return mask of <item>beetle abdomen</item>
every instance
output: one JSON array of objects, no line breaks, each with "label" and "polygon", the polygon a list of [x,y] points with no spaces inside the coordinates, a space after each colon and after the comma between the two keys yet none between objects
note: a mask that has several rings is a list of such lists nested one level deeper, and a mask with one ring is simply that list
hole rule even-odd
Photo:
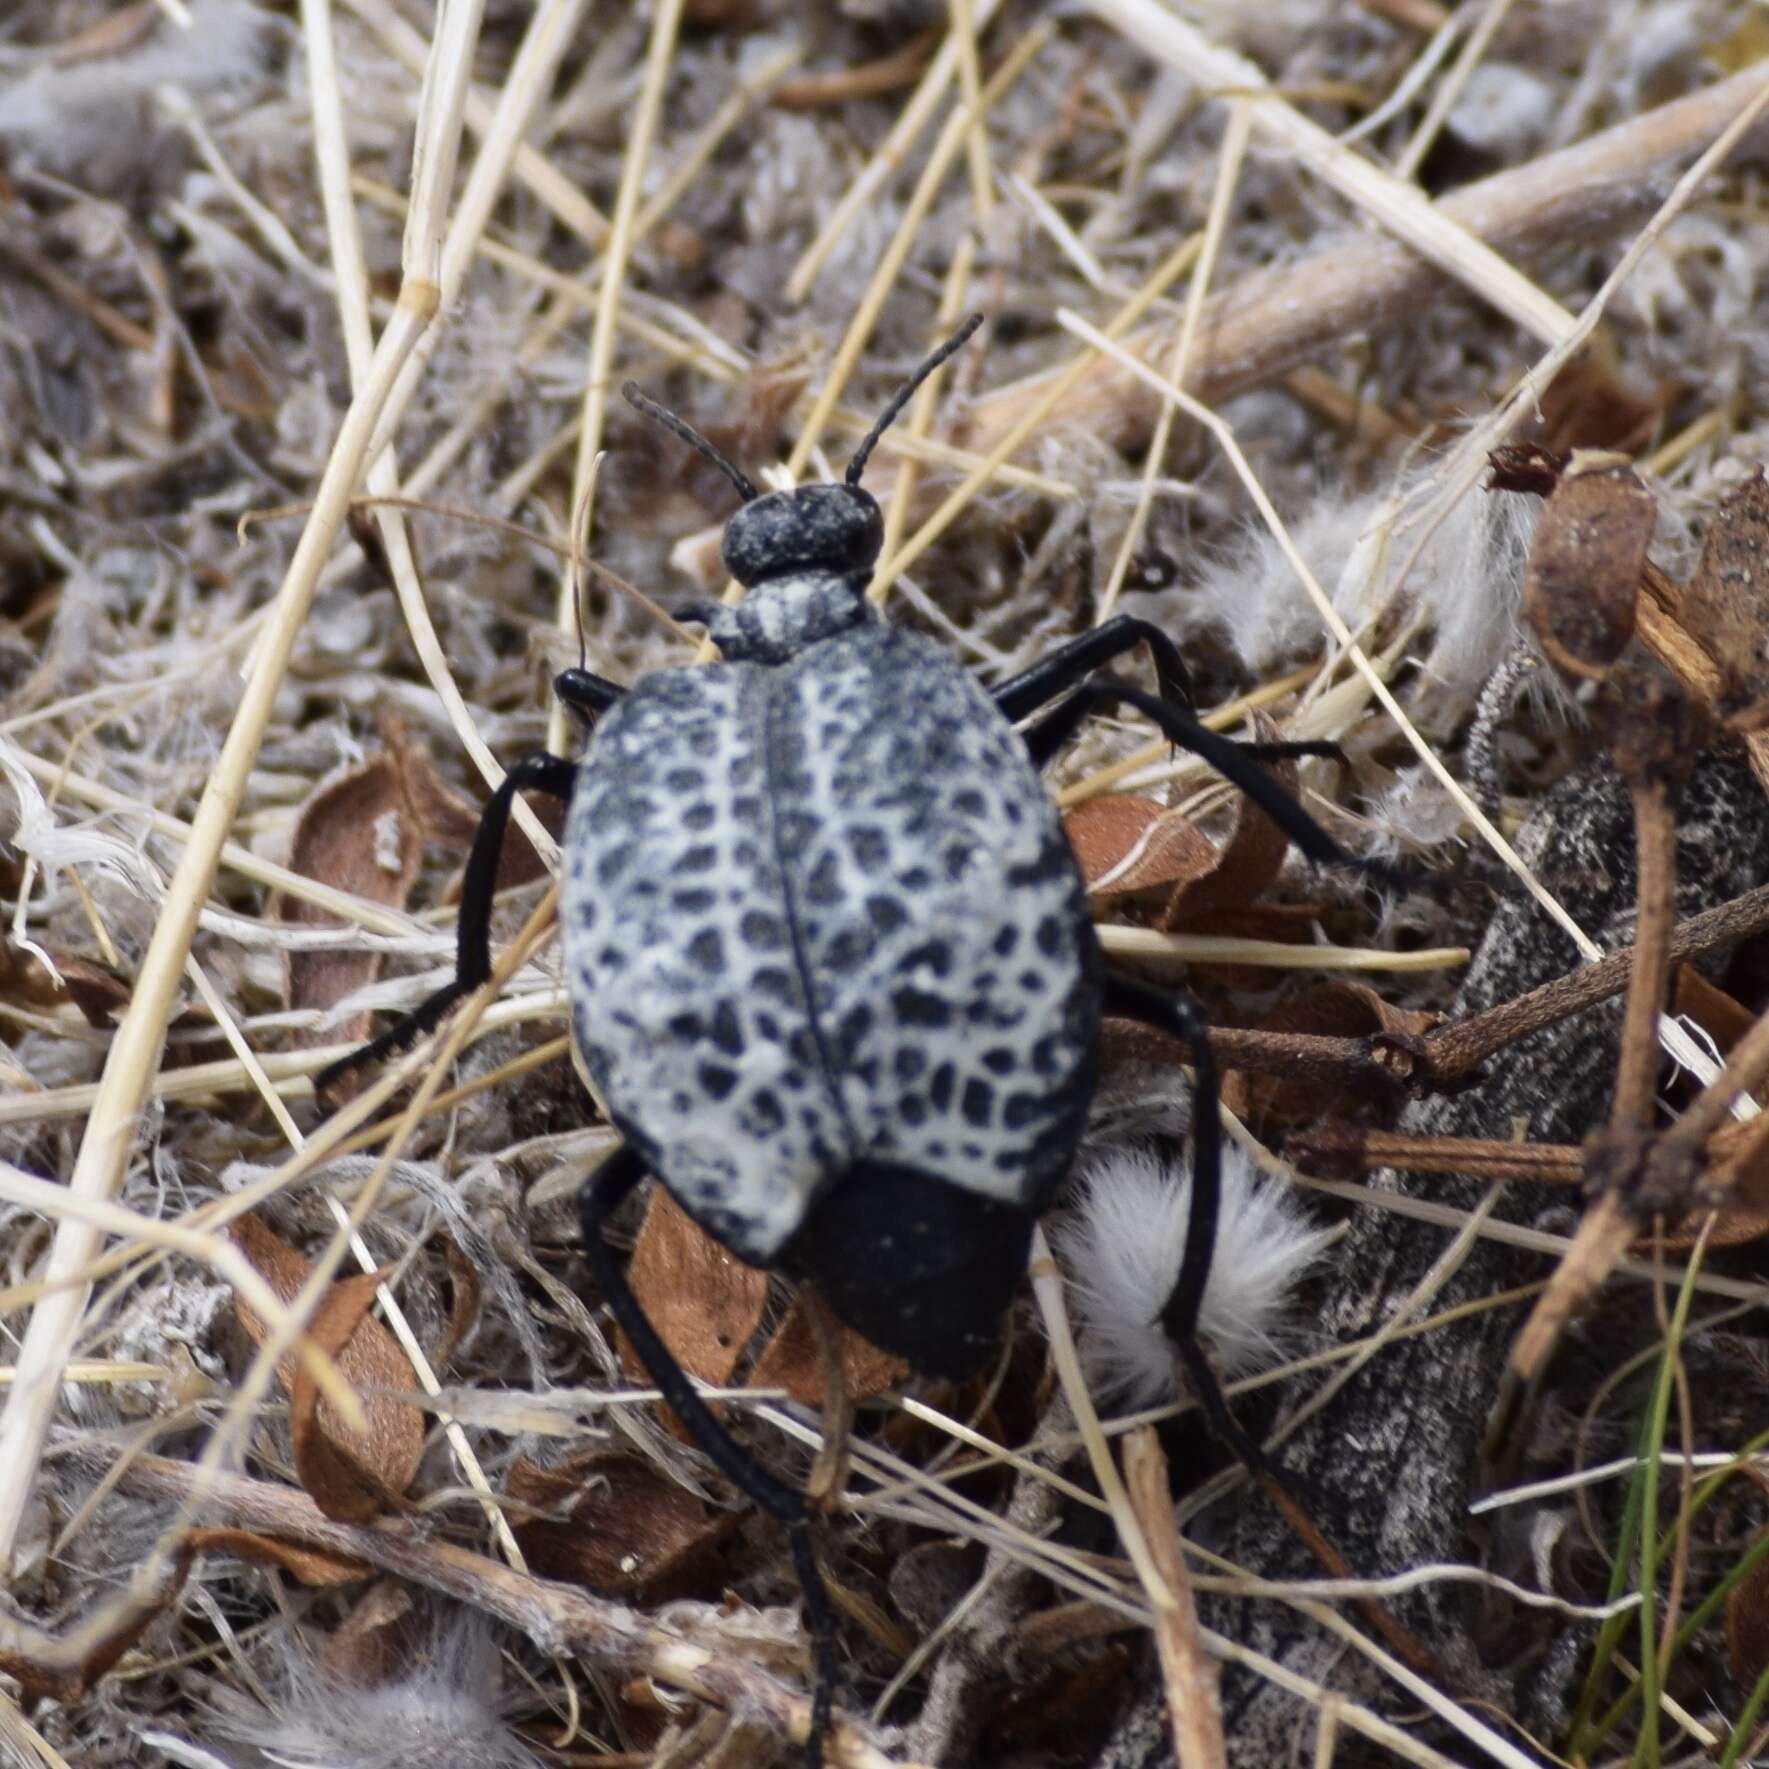
[{"label": "beetle abdomen", "polygon": [[817,1193],[861,1159],[915,1169],[992,1200],[1040,1207],[1069,1165],[1093,1083],[1100,985],[1084,894],[1058,820],[1015,734],[969,677],[929,642],[875,624],[809,647],[782,668],[736,664],[660,672],[640,682],[598,725],[570,812],[562,911],[576,1032],[590,1077],[615,1120],[691,1215],[741,1257],[766,1265],[797,1230]]}]

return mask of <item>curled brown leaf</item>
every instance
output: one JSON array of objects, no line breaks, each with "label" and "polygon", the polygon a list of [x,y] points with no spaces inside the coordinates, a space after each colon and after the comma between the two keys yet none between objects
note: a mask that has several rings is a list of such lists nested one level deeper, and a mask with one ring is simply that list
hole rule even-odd
[{"label": "curled brown leaf", "polygon": [[[653,1190],[628,1269],[628,1284],[662,1339],[681,1367],[713,1386],[728,1386],[739,1361],[761,1322],[768,1295],[767,1274],[744,1264],[699,1229],[661,1186]],[[622,1352],[629,1369],[642,1376],[644,1367],[623,1337]]]},{"label": "curled brown leaf", "polygon": [[715,1549],[735,1525],[736,1513],[712,1513],[703,1501],[627,1451],[597,1446],[580,1452],[547,1469],[523,1457],[511,1467],[506,1485],[509,1497],[552,1516],[530,1518],[515,1524],[515,1535],[535,1573],[572,1582],[607,1595],[663,1598],[681,1594],[705,1577]]},{"label": "curled brown leaf", "polygon": [[109,1029],[130,998],[130,985],[106,966],[51,948],[44,948],[54,967],[54,974],[37,955],[0,934],[0,999],[35,1009],[53,1009],[71,1001],[94,1028]]},{"label": "curled brown leaf", "polygon": [[[368,1422],[366,1435],[351,1429],[320,1396],[305,1367],[291,1355],[279,1360],[277,1376],[291,1397],[291,1425],[297,1468],[304,1487],[325,1514],[343,1521],[363,1521],[380,1514],[406,1490],[416,1472],[424,1443],[424,1414],[398,1395],[416,1385],[411,1365],[389,1330],[369,1313],[382,1274],[367,1273],[335,1283],[322,1300],[307,1330],[316,1344],[334,1357],[341,1373],[359,1393]],[[230,1235],[281,1300],[290,1301],[306,1282],[312,1265],[252,1214],[233,1223]],[[236,1295],[235,1310],[243,1329],[256,1345],[265,1342],[266,1324]]]},{"label": "curled brown leaf", "polygon": [[[1269,816],[1245,797],[1237,796],[1234,824],[1226,841],[1217,845],[1184,813],[1137,795],[1103,795],[1083,801],[1065,813],[1064,826],[1091,896],[1096,900],[1137,903],[1153,912],[1154,925],[1164,931],[1241,932],[1238,921],[1277,880],[1288,850],[1288,838]],[[1285,761],[1268,769],[1279,784],[1294,795],[1297,784],[1296,764]],[[1255,721],[1260,741],[1275,740],[1278,728],[1263,716]],[[1236,926],[1216,925],[1225,916]]]},{"label": "curled brown leaf", "polygon": [[1524,583],[1524,614],[1545,654],[1562,672],[1586,679],[1602,679],[1626,649],[1635,631],[1635,609],[1655,520],[1655,500],[1623,457],[1605,453],[1573,454],[1550,493],[1530,548]]},{"label": "curled brown leaf", "polygon": [[[404,746],[397,745],[316,789],[295,819],[288,864],[299,874],[389,908],[405,906],[423,851],[423,825],[414,807]],[[379,975],[379,954],[338,949],[288,953],[287,998],[292,1008],[322,1012]],[[278,896],[273,911],[285,923],[309,926],[337,926],[337,921],[302,898]],[[296,1037],[303,1043],[364,1038],[368,1028],[368,1014],[354,1015],[344,1027]]]}]

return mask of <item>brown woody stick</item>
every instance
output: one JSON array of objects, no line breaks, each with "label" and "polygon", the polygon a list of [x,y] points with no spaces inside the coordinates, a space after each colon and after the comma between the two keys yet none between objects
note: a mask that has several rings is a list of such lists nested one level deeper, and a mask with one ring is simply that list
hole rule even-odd
[{"label": "brown woody stick", "polygon": [[[651,1625],[640,1612],[566,1584],[537,1578],[450,1543],[422,1538],[399,1520],[360,1525],[332,1522],[304,1492],[234,1474],[206,1473],[173,1458],[142,1454],[130,1461],[118,1476],[123,1487],[182,1503],[194,1500],[249,1530],[331,1554],[360,1560],[500,1618],[550,1656],[573,1656],[620,1671],[640,1674],[765,1723],[778,1733],[802,1743],[809,1731],[810,1702],[753,1665]],[[858,1769],[896,1769],[894,1761],[869,1743],[853,1725],[837,1720],[824,1743],[828,1761]],[[109,1452],[98,1446],[73,1452],[83,1462],[105,1465]]]},{"label": "brown woody stick", "polygon": [[[1612,237],[1654,213],[1672,180],[1732,121],[1769,80],[1769,67],[1761,64],[1571,147],[1454,192],[1437,205],[1443,213],[1509,258],[1525,266],[1561,260],[1570,248]],[[1306,259],[1245,278],[1204,304],[1188,363],[1187,391],[1209,405],[1269,380],[1328,349],[1389,327],[1408,327],[1448,286],[1448,278],[1404,246],[1374,239],[1338,242]],[[1123,368],[1101,357],[1057,406],[1045,425],[1075,426],[1112,448],[1133,449],[1145,442],[1158,416],[1161,399]],[[1048,380],[1041,374],[1003,387],[977,401],[962,439],[967,448],[986,454],[1040,397]],[[1171,355],[1179,321],[1145,326],[1123,340],[1130,352],[1157,366]],[[1741,153],[1761,151],[1768,125],[1752,133]]]},{"label": "brown woody stick", "polygon": [[[1524,1036],[1554,1024],[1612,997],[1626,987],[1634,966],[1637,947],[1618,951],[1522,996],[1427,1035],[1419,1062],[1422,1078],[1442,1086],[1466,1076],[1485,1059]],[[1764,886],[1681,923],[1669,936],[1668,959],[1673,963],[1684,962],[1769,928],[1769,886]],[[1411,1063],[1394,1071],[1403,1079],[1412,1079]]]},{"label": "brown woody stick", "polygon": [[1424,1137],[1370,1130],[1351,1123],[1330,1120],[1288,1139],[1284,1154],[1295,1165],[1320,1178],[1353,1178],[1386,1168],[1415,1172],[1449,1174],[1489,1180],[1512,1179],[1542,1183],[1579,1184],[1584,1178],[1584,1151],[1579,1145],[1528,1143],[1460,1137]]},{"label": "brown woody stick", "polygon": [[[1483,1013],[1440,1027],[1421,1038],[1402,1040],[1386,1033],[1367,1038],[1273,1032],[1239,1028],[1211,1028],[1209,1045],[1220,1066],[1288,1077],[1332,1081],[1396,1081],[1424,1090],[1452,1086],[1470,1076],[1485,1060],[1521,1038],[1597,1005],[1627,988],[1637,950],[1630,946]],[[1769,884],[1680,923],[1668,937],[1669,962],[1686,962],[1769,928]]]},{"label": "brown woody stick", "polygon": [[1126,1484],[1151,1555],[1174,1601],[1156,1608],[1154,1632],[1173,1728],[1177,1769],[1224,1769],[1227,1760],[1218,1693],[1219,1674],[1204,1652],[1191,1587],[1177,1535],[1166,1461],[1153,1427],[1144,1426],[1129,1434],[1122,1451]]}]

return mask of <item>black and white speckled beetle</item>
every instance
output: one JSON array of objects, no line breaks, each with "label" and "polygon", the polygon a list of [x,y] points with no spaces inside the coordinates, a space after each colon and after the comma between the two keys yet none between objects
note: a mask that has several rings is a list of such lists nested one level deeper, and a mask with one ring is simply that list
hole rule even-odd
[{"label": "black and white speckled beetle", "polygon": [[[1255,760],[1331,746],[1233,744],[1196,721],[1179,653],[1154,626],[1119,615],[989,694],[931,641],[888,625],[864,593],[882,542],[880,507],[858,482],[868,454],[920,381],[968,339],[980,315],[926,361],[885,410],[848,465],[843,482],[764,494],[687,425],[626,387],[628,400],[718,464],[744,500],[724,531],[723,561],[749,593],[738,603],[686,609],[719,646],[720,663],[659,671],[627,690],[580,669],[561,674],[556,691],[595,726],[582,764],[540,754],[516,764],[488,803],[466,867],[456,980],[350,1063],[381,1055],[426,1027],[490,974],[489,904],[514,794],[540,788],[569,801],[560,910],[574,1030],[589,1075],[626,1143],[587,1183],[581,1203],[588,1261],[617,1319],[699,1445],[737,1485],[788,1526],[819,1660],[809,1757],[819,1762],[833,1685],[833,1617],[812,1555],[804,1496],[753,1464],[707,1410],[646,1319],[602,1237],[608,1216],[648,1172],[660,1178],[691,1217],[741,1259],[813,1282],[841,1320],[930,1376],[968,1375],[988,1354],[1027,1260],[1031,1232],[1072,1165],[1095,1083],[1098,1028],[1103,1014],[1149,1023],[1189,1043],[1197,1073],[1191,1234],[1162,1319],[1201,1381],[1210,1381],[1192,1337],[1214,1243],[1218,1149],[1216,1078],[1201,1018],[1189,1002],[1108,970],[1095,935],[1081,876],[1039,771],[1093,709],[1118,703],[1137,709],[1251,795],[1312,859],[1354,863]],[[1161,693],[1151,694],[1093,672],[1141,643],[1153,653]]]}]

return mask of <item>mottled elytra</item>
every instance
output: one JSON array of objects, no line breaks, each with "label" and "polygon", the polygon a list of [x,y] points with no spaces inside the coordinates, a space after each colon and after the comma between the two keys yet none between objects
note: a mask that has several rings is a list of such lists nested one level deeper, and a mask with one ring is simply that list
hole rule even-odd
[{"label": "mottled elytra", "polygon": [[[427,1027],[490,974],[489,919],[498,855],[515,793],[541,787],[569,801],[560,908],[574,1031],[587,1070],[625,1143],[586,1184],[581,1203],[588,1261],[610,1308],[697,1443],[736,1485],[787,1526],[818,1658],[808,1759],[820,1763],[834,1687],[833,1616],[815,1563],[805,1497],[750,1460],[708,1411],[640,1309],[602,1234],[609,1215],[648,1173],[737,1257],[817,1285],[838,1318],[926,1374],[959,1378],[986,1360],[1025,1266],[1032,1230],[1072,1167],[1095,1082],[1098,1024],[1108,1014],[1156,1026],[1189,1044],[1197,1076],[1190,1237],[1162,1317],[1196,1383],[1215,1391],[1193,1333],[1214,1243],[1219,1148],[1216,1079],[1201,1016],[1189,1001],[1110,971],[1096,939],[1081,876],[1038,771],[1095,708],[1130,706],[1238,784],[1315,860],[1356,864],[1256,762],[1331,745],[1236,745],[1198,723],[1178,650],[1159,629],[1121,614],[989,691],[930,640],[890,626],[865,593],[883,538],[878,504],[857,484],[868,453],[922,379],[972,334],[974,317],[902,387],[836,483],[764,494],[696,432],[628,386],[629,401],[717,464],[744,500],[725,528],[723,559],[747,592],[738,603],[695,606],[722,660],[657,672],[627,689],[578,668],[560,675],[556,692],[594,726],[582,763],[536,754],[514,766],[487,806],[466,867],[455,981],[352,1060],[378,1057]],[[1141,644],[1152,653],[1160,691],[1152,694],[1095,671]]]}]

